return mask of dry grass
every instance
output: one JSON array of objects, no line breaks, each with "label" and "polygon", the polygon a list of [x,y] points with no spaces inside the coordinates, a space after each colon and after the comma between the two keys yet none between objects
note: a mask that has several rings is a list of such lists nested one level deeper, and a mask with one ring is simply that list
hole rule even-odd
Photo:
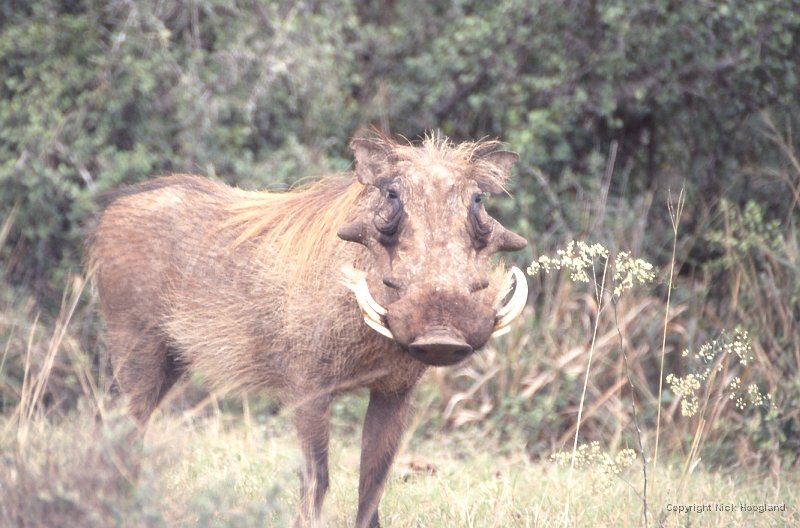
[{"label": "dry grass", "polygon": [[[288,420],[280,416],[248,425],[237,417],[221,414],[199,419],[173,414],[157,417],[146,437],[138,480],[125,475],[139,455],[129,449],[125,420],[112,421],[114,426],[95,427],[92,413],[82,410],[58,422],[41,417],[30,420],[25,444],[20,444],[7,418],[0,424],[4,471],[0,473],[0,487],[4,496],[1,521],[3,526],[287,526],[292,522],[298,499],[300,458]],[[520,448],[499,457],[497,447],[469,439],[454,440],[450,435],[412,440],[396,465],[381,507],[385,526],[469,527],[548,526],[559,524],[568,490],[568,469],[549,462],[535,462]],[[653,520],[665,526],[788,526],[800,521],[800,482],[795,474],[769,477],[758,469],[712,472],[696,467],[682,496],[677,493],[681,467],[664,459],[662,484],[651,494]],[[575,470],[569,526],[639,526],[641,522],[636,488],[628,482],[636,469],[626,470],[605,489],[594,488],[595,475],[588,468]],[[358,434],[337,426],[331,453],[332,485],[325,509],[325,526],[350,526],[355,514],[358,473]],[[669,510],[674,506],[733,504],[740,511],[679,514]],[[741,512],[741,504],[766,504],[786,505],[786,512]]]}]

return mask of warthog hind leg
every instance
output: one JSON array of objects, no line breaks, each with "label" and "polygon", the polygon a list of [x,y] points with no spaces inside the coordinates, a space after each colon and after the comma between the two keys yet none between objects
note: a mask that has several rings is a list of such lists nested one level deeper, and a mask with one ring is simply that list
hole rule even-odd
[{"label": "warthog hind leg", "polygon": [[158,404],[182,373],[182,368],[177,364],[162,336],[152,330],[144,332],[127,329],[117,332],[109,332],[109,339],[107,345],[110,349],[115,379],[122,395],[126,397],[131,415],[141,424],[145,424]]}]

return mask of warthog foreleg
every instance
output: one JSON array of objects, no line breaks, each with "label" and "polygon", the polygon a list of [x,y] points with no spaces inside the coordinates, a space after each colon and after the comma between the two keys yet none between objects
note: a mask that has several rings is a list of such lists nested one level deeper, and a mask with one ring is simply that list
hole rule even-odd
[{"label": "warthog foreleg", "polygon": [[386,483],[388,475],[400,441],[406,426],[406,421],[412,406],[411,389],[398,393],[383,393],[371,390],[363,431],[360,470],[359,499],[356,528],[375,528],[379,526],[378,505]]},{"label": "warthog foreleg", "polygon": [[320,517],[322,504],[329,485],[328,462],[328,450],[330,426],[330,407],[331,399],[330,395],[325,394],[301,403],[295,413],[295,423],[298,433],[305,462],[302,478],[300,513],[294,526],[299,527],[313,526]]}]

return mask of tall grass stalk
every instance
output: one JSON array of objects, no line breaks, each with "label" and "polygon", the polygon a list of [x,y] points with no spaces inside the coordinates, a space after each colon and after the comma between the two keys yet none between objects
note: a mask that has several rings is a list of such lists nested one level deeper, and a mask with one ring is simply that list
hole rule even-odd
[{"label": "tall grass stalk", "polygon": [[615,326],[617,331],[621,353],[624,361],[624,368],[628,384],[630,388],[631,396],[632,419],[636,432],[638,447],[638,452],[642,462],[642,470],[643,476],[642,493],[640,497],[642,501],[642,514],[645,528],[648,528],[648,498],[647,500],[648,486],[647,461],[644,449],[641,432],[635,400],[635,386],[631,377],[628,360],[621,329],[618,323],[617,308],[617,303],[612,299]]},{"label": "tall grass stalk", "polygon": [[562,522],[564,526],[568,526],[570,502],[572,493],[572,481],[576,455],[585,399],[598,330],[601,313],[605,306],[603,299],[605,292],[605,285],[608,267],[608,258],[605,257],[601,282],[598,289],[597,283],[595,278],[595,284],[596,300],[598,308],[594,323],[592,338],[581,397],[580,400],[576,427],[567,481],[567,497]]},{"label": "tall grass stalk", "polygon": [[[15,204],[7,216],[3,221],[2,226],[0,226],[0,248],[3,248],[9,235],[17,214],[18,208],[18,204]],[[2,358],[0,358],[0,376],[2,375],[3,369],[11,347],[11,333],[13,333],[13,326],[11,327]],[[0,269],[0,278],[2,277],[6,270]]]},{"label": "tall grass stalk", "polygon": [[[721,366],[717,368],[719,364],[726,360],[726,356],[721,356],[716,361],[710,370],[708,379],[705,382],[705,388],[703,400],[703,405],[700,411],[698,422],[693,438],[692,443],[683,465],[677,491],[677,498],[680,500],[685,489],[687,478],[692,472],[699,461],[699,453],[703,443],[704,436],[707,431],[706,427],[710,422],[712,425],[719,414],[719,407],[715,408],[709,418],[708,411],[709,403],[712,397],[712,393],[716,388],[715,383],[720,371]],[[718,394],[718,401],[726,401],[720,399]]]},{"label": "tall grass stalk", "polygon": [[10,211],[8,215],[0,228],[0,248],[4,247],[6,241],[10,232],[18,212],[18,204],[15,204]]},{"label": "tall grass stalk", "polygon": [[[800,160],[796,154],[792,145],[791,131],[789,131],[786,138],[781,133],[769,113],[765,111],[761,115],[763,121],[768,128],[767,137],[779,148],[799,176],[800,174]],[[791,190],[795,201],[789,211],[792,211],[800,205],[800,185],[795,185],[786,171],[778,171],[778,174]]]},{"label": "tall grass stalk", "polygon": [[677,201],[674,205],[670,191],[668,195],[668,209],[673,231],[673,239],[669,277],[667,285],[667,294],[662,339],[660,362],[659,385],[658,389],[655,443],[653,461],[654,481],[658,458],[658,452],[661,421],[662,399],[664,376],[664,369],[666,346],[666,341],[670,311],[671,294],[673,286],[674,274],[676,258],[676,250],[680,220],[682,215],[686,197],[685,186],[682,186]]},{"label": "tall grass stalk", "polygon": [[44,359],[37,372],[33,373],[32,357],[33,345],[38,319],[37,315],[31,328],[26,355],[22,388],[19,405],[15,409],[18,427],[17,434],[18,447],[23,448],[26,442],[29,430],[29,426],[34,414],[40,407],[56,357],[68,332],[70,322],[79,303],[87,281],[82,276],[75,276],[69,289],[64,293],[60,312],[55,322],[52,334],[48,342],[47,349]]}]

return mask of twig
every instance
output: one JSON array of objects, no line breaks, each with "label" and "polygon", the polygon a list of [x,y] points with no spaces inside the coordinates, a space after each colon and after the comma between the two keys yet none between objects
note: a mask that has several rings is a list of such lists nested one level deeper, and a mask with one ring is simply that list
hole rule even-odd
[{"label": "twig", "polygon": [[612,177],[614,172],[619,144],[617,140],[613,140],[610,145],[609,154],[601,186],[601,192],[599,210],[594,218],[593,229],[602,222],[605,216],[607,201]]},{"label": "twig", "polygon": [[639,453],[642,459],[643,487],[641,496],[643,508],[642,512],[644,520],[644,527],[648,528],[648,519],[647,486],[648,482],[647,469],[647,462],[643,446],[641,430],[638,419],[637,409],[635,403],[635,387],[630,375],[628,360],[624,345],[623,338],[618,322],[616,301],[612,300],[615,325],[619,339],[620,347],[624,361],[624,366],[626,375],[631,392],[631,402],[633,421],[635,427],[639,449]]},{"label": "twig", "polygon": [[581,396],[580,400],[576,427],[571,458],[567,484],[568,492],[562,523],[566,526],[568,522],[569,508],[572,491],[571,490],[572,479],[579,434],[589,377],[595,346],[601,313],[604,307],[603,300],[605,282],[608,268],[608,257],[606,257],[603,269],[603,273],[599,290],[596,289],[596,300],[598,304],[598,310],[595,320],[587,367]]}]

